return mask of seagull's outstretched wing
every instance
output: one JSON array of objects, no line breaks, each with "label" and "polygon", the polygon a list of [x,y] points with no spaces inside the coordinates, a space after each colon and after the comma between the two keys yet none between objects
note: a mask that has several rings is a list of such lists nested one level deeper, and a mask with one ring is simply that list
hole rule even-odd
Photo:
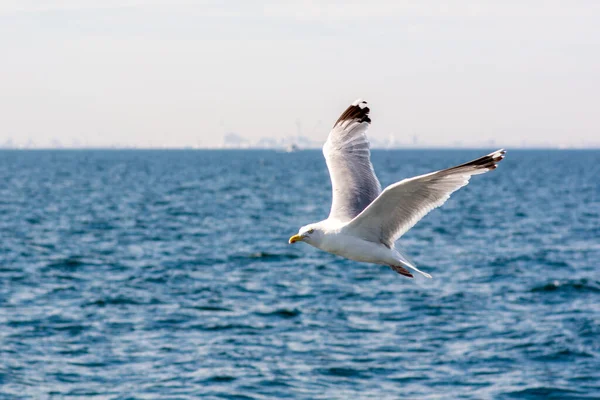
[{"label": "seagull's outstretched wing", "polygon": [[458,166],[443,170],[400,181],[387,187],[366,209],[347,225],[348,232],[367,240],[378,243],[382,243],[391,249],[395,241],[410,229],[429,212],[445,203],[452,193],[462,187],[467,185],[471,176],[493,170],[504,157],[505,151],[499,150],[488,155]]},{"label": "seagull's outstretched wing", "polygon": [[334,125],[323,148],[323,151],[330,174],[332,186],[332,205],[328,219],[340,222],[348,222],[362,212],[381,192],[381,186],[374,172],[370,159],[370,149],[366,134],[371,121],[368,115],[370,111],[366,102],[359,99],[350,105],[339,118]]}]

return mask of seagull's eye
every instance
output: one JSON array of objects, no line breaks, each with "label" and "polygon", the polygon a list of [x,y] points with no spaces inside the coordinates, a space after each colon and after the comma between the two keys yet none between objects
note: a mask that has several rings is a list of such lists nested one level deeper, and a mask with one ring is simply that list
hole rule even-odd
[{"label": "seagull's eye", "polygon": [[309,229],[308,232],[308,234],[310,234],[314,233],[314,229]]}]

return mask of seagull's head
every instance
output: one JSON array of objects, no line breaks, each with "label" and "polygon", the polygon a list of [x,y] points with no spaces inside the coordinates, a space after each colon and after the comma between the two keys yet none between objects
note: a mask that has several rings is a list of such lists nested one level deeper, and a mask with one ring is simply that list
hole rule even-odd
[{"label": "seagull's head", "polygon": [[316,224],[311,224],[300,228],[299,233],[293,236],[289,239],[289,243],[292,244],[296,242],[301,241],[305,242],[309,244],[316,244],[320,239],[323,233],[319,226]]}]

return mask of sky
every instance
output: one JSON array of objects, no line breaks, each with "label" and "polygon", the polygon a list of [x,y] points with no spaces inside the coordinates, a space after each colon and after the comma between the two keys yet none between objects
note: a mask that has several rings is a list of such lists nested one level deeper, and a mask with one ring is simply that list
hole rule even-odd
[{"label": "sky", "polygon": [[0,145],[44,147],[220,147],[228,134],[245,138],[251,145],[266,137],[281,142],[299,134],[320,145],[340,113],[357,97],[369,101],[373,123],[368,134],[375,142],[402,145],[453,147],[600,147],[600,1],[519,0],[495,1],[289,1],[47,0],[0,0]]}]

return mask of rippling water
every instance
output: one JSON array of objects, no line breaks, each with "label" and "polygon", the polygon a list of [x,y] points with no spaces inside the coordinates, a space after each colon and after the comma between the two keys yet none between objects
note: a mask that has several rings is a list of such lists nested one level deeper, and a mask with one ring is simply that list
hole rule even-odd
[{"label": "rippling water", "polygon": [[[475,178],[443,207],[427,216],[398,242],[421,268],[435,277],[407,279],[384,267],[347,261],[301,244],[289,246],[286,239],[302,225],[325,218],[331,201],[328,174],[320,151],[304,151],[291,154],[261,151],[0,151],[0,397],[8,399],[74,396],[112,398],[343,399],[372,398],[575,399],[600,397],[600,151],[510,151],[498,170]],[[468,161],[486,151],[373,151],[373,163],[383,185],[408,177]]]}]

